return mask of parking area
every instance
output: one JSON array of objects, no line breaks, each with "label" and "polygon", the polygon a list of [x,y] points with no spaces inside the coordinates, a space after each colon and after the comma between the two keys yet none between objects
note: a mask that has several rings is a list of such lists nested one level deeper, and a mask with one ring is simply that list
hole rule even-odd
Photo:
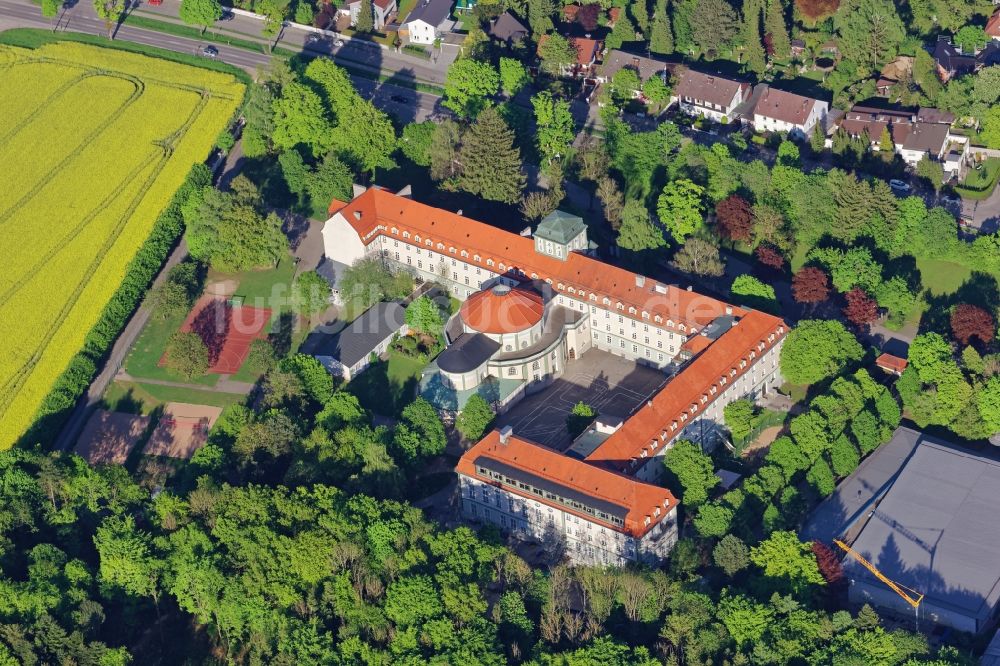
[{"label": "parking area", "polygon": [[660,388],[669,379],[666,374],[599,350],[592,349],[580,358],[569,363],[564,374],[545,390],[526,398],[498,419],[498,426],[510,425],[516,435],[561,451],[566,449],[572,442],[566,428],[566,419],[574,405],[581,401],[592,406],[602,415],[626,418]]}]

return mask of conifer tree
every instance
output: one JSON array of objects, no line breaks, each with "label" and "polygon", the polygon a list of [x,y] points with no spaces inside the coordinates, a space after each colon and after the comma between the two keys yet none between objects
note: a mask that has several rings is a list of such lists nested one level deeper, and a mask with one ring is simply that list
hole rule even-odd
[{"label": "conifer tree", "polygon": [[650,49],[653,53],[664,54],[673,53],[674,47],[669,14],[666,0],[658,0],[655,7],[652,22],[650,40]]},{"label": "conifer tree", "polygon": [[764,20],[765,32],[769,38],[772,49],[772,56],[780,60],[786,60],[790,55],[790,40],[785,15],[785,6],[783,0],[768,0]]},{"label": "conifer tree", "polygon": [[372,0],[361,0],[358,16],[356,21],[355,28],[358,33],[366,33],[374,31],[374,10]]},{"label": "conifer tree", "polygon": [[491,107],[481,112],[464,137],[459,159],[462,166],[462,174],[458,183],[461,189],[489,200],[513,203],[520,200],[526,181],[522,168],[520,152],[514,145],[515,134],[495,108]]},{"label": "conifer tree", "polygon": [[634,0],[629,6],[629,11],[639,31],[648,36],[649,28],[649,14],[646,0]]},{"label": "conifer tree", "polygon": [[761,15],[763,11],[763,0],[745,0],[743,7],[743,28],[744,56],[747,67],[752,71],[761,75],[766,69],[766,55],[763,45],[760,27],[761,23]]}]

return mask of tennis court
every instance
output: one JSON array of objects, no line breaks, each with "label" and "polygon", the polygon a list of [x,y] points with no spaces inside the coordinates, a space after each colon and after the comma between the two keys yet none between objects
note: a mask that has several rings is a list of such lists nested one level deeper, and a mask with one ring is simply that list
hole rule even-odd
[{"label": "tennis court", "polygon": [[170,402],[166,404],[155,429],[142,453],[149,455],[188,459],[207,441],[208,433],[222,412],[222,408],[203,405]]},{"label": "tennis court", "polygon": [[[252,340],[266,336],[265,331],[271,316],[271,309],[243,305],[238,296],[228,299],[205,294],[198,300],[181,327],[180,331],[197,333],[207,347],[209,355],[208,373],[229,375],[237,372],[247,357]],[[161,358],[159,365],[165,365],[165,358]]]}]

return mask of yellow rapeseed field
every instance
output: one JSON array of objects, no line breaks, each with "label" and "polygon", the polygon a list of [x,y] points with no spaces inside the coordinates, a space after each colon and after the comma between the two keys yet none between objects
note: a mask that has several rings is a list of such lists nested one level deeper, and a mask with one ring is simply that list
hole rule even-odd
[{"label": "yellow rapeseed field", "polygon": [[0,160],[5,174],[0,191],[0,248],[4,249],[0,277],[0,447],[9,447],[30,425],[41,401],[82,343],[121,280],[126,267],[193,164],[202,161],[242,98],[243,86],[231,76],[135,54],[72,43],[58,43],[31,50],[0,46]]}]

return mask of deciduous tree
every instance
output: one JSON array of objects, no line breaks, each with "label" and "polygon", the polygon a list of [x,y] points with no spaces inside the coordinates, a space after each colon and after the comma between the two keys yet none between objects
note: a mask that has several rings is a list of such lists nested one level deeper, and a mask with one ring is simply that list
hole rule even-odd
[{"label": "deciduous tree", "polygon": [[750,241],[753,218],[750,203],[744,198],[736,194],[732,194],[718,202],[715,209],[716,213],[717,229],[720,236],[731,241]]},{"label": "deciduous tree", "polygon": [[207,371],[209,364],[209,355],[207,347],[198,334],[194,332],[186,332],[178,331],[172,335],[168,341],[165,352],[165,365],[189,380],[194,377],[202,375]]},{"label": "deciduous tree", "polygon": [[874,71],[895,56],[899,45],[905,36],[905,28],[891,0],[844,0],[834,18],[834,26],[840,35],[839,46],[844,57],[862,65],[869,71]]},{"label": "deciduous tree", "polygon": [[491,103],[490,98],[498,93],[500,82],[500,73],[489,63],[469,58],[459,58],[449,67],[444,86],[445,94],[444,105],[463,117],[474,118]]},{"label": "deciduous tree", "polygon": [[465,439],[471,441],[477,441],[481,439],[494,420],[495,415],[491,407],[482,396],[475,394],[469,398],[456,419],[456,427]]},{"label": "deciduous tree", "polygon": [[667,246],[661,229],[653,223],[645,206],[639,201],[631,200],[626,202],[622,211],[622,224],[618,231],[617,243],[619,247],[634,252],[640,252],[657,249]]},{"label": "deciduous tree", "polygon": [[574,125],[568,102],[564,100],[557,100],[547,91],[542,91],[531,98],[534,110],[536,129],[536,139],[539,153],[550,162],[565,156],[575,136]]},{"label": "deciduous tree", "polygon": [[859,287],[855,287],[845,295],[846,300],[846,304],[843,310],[845,316],[852,323],[860,328],[864,328],[877,319],[878,313],[878,304],[868,293]]},{"label": "deciduous tree", "polygon": [[708,239],[695,236],[687,240],[684,244],[675,254],[671,262],[672,266],[678,270],[695,275],[718,277],[724,274],[725,264],[721,258],[717,244]]},{"label": "deciduous tree", "polygon": [[512,58],[501,57],[499,61],[499,73],[502,91],[509,97],[514,97],[529,81],[528,71],[525,67],[519,60]]},{"label": "deciduous tree", "polygon": [[792,294],[795,298],[796,302],[811,305],[825,301],[830,295],[830,279],[823,270],[814,266],[807,266],[796,273],[792,280]]},{"label": "deciduous tree", "polygon": [[675,482],[673,490],[678,491],[685,503],[690,506],[696,506],[703,503],[708,499],[709,493],[720,481],[714,473],[714,467],[711,459],[707,454],[703,453],[698,445],[688,440],[678,440],[664,455],[664,464]]},{"label": "deciduous tree", "polygon": [[951,329],[954,336],[962,345],[968,345],[973,338],[978,338],[981,343],[989,343],[995,337],[996,325],[993,316],[987,311],[981,307],[969,304],[959,304],[952,309],[950,320]]},{"label": "deciduous tree", "polygon": [[179,17],[186,23],[201,26],[203,34],[208,26],[212,25],[222,17],[223,11],[219,0],[182,0],[179,11]]},{"label": "deciduous tree", "polygon": [[675,241],[681,244],[691,235],[703,227],[702,213],[703,209],[702,197],[705,191],[702,187],[687,179],[678,179],[667,184],[658,199],[657,206],[657,212],[662,222],[670,232]]},{"label": "deciduous tree", "polygon": [[863,349],[856,339],[840,322],[833,320],[807,320],[799,323],[788,335],[781,351],[780,363],[783,376],[789,381],[796,384],[811,384],[836,374],[845,367],[847,363],[860,359],[863,354]]}]

